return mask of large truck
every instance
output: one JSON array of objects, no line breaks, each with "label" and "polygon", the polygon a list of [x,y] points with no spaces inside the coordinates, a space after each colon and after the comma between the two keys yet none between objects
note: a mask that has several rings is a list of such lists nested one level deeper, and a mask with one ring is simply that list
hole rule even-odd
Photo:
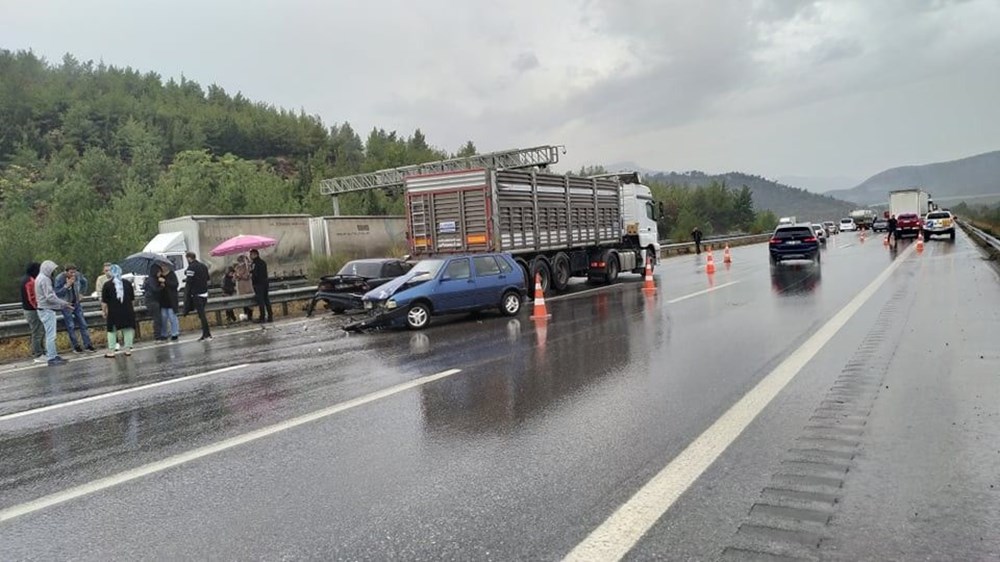
[{"label": "large truck", "polygon": [[889,199],[889,213],[896,216],[908,213],[916,214],[921,217],[925,215],[934,208],[930,194],[920,189],[906,189],[891,191]]},{"label": "large truck", "polygon": [[916,237],[920,235],[923,225],[923,218],[931,209],[933,204],[928,193],[918,189],[906,189],[890,191],[889,206],[889,214],[897,218],[897,227],[896,236],[901,237],[909,236]]},{"label": "large truck", "polygon": [[[182,286],[185,280],[183,274],[188,265],[186,252],[193,251],[199,260],[208,266],[213,284],[219,284],[227,266],[235,262],[235,256],[212,257],[210,253],[213,248],[228,239],[241,234],[252,234],[270,237],[279,241],[275,246],[261,250],[261,257],[267,261],[269,275],[274,279],[292,279],[307,275],[313,255],[337,255],[350,259],[387,256],[405,247],[405,216],[374,216],[313,217],[303,214],[277,214],[273,215],[198,215],[179,217],[160,221],[158,227],[159,233],[145,245],[143,251],[165,255],[171,262]],[[146,272],[130,272],[140,282]]]},{"label": "large truck", "polygon": [[851,212],[849,216],[854,222],[858,230],[864,230],[871,229],[877,215],[875,211],[870,209],[858,209]]},{"label": "large truck", "polygon": [[613,283],[621,272],[643,273],[647,257],[654,265],[659,252],[657,212],[650,189],[641,184],[637,173],[616,174],[594,177],[560,175],[537,171],[484,168],[405,177],[404,187],[411,254],[416,257],[455,253],[510,252],[523,269],[528,280],[540,279],[543,290],[564,290],[572,277],[586,277],[590,280]]}]

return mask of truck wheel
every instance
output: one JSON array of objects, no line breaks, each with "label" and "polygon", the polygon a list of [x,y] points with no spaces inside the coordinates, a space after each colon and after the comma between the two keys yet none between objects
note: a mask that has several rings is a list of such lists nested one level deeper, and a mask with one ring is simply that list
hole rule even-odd
[{"label": "truck wheel", "polygon": [[540,277],[543,293],[548,293],[551,285],[551,271],[547,262],[543,257],[536,257],[531,264],[531,273],[529,286],[531,289],[531,295],[534,296],[534,286],[536,275]]},{"label": "truck wheel", "polygon": [[608,256],[608,260],[606,268],[606,274],[605,283],[610,285],[616,282],[620,269],[617,256],[613,254]]},{"label": "truck wheel", "polygon": [[522,301],[521,296],[515,291],[506,291],[501,300],[500,313],[506,316],[516,316],[520,310]]},{"label": "truck wheel", "polygon": [[564,253],[559,253],[554,258],[552,264],[552,277],[551,281],[552,287],[555,291],[562,291],[566,289],[571,275],[570,260],[568,256]]},{"label": "truck wheel", "polygon": [[419,330],[424,328],[428,325],[431,313],[429,307],[425,303],[419,302],[410,306],[406,315],[406,321],[408,328],[415,330]]}]

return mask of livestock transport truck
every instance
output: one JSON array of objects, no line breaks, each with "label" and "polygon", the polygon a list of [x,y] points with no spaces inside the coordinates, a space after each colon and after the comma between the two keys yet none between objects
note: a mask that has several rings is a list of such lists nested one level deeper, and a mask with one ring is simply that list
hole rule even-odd
[{"label": "livestock transport truck", "polygon": [[637,173],[584,177],[553,174],[536,170],[483,168],[406,176],[403,182],[411,253],[415,257],[460,253],[509,252],[523,268],[530,288],[537,275],[544,290],[564,291],[572,277],[585,277],[592,281],[613,283],[621,272],[643,273],[647,256],[654,265],[660,250],[656,218],[657,210],[649,188],[641,184]]}]

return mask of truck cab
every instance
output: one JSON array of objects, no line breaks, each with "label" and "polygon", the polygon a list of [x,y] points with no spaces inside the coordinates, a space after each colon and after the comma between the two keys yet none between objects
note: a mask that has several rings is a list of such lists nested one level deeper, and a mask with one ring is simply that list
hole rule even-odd
[{"label": "truck cab", "polygon": [[622,183],[622,216],[624,224],[623,233],[624,238],[634,237],[639,247],[648,251],[655,262],[660,250],[657,219],[658,215],[658,210],[649,187],[638,183]]}]

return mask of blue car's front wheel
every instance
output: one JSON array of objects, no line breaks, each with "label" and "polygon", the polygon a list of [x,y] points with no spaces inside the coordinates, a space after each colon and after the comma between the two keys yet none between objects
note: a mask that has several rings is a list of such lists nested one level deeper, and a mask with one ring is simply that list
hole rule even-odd
[{"label": "blue car's front wheel", "polygon": [[406,321],[408,328],[415,330],[423,329],[428,325],[431,313],[429,308],[425,303],[419,302],[410,306],[406,314]]},{"label": "blue car's front wheel", "polygon": [[521,295],[515,291],[507,291],[502,298],[501,311],[505,316],[516,316],[520,310],[522,301]]}]

